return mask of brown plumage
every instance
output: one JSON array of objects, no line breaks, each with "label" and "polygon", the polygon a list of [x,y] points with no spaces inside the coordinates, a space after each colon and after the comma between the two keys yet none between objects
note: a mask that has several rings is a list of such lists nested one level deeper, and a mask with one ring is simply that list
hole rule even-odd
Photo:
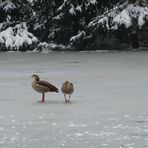
[{"label": "brown plumage", "polygon": [[[73,93],[74,89],[74,87],[72,83],[68,81],[64,82],[62,85],[61,90],[63,93],[64,94],[65,102],[70,102],[70,98],[72,93]],[[69,98],[67,99],[66,95],[69,95]]]},{"label": "brown plumage", "polygon": [[45,100],[45,93],[50,92],[57,92],[58,94],[59,91],[55,86],[46,81],[40,80],[39,76],[35,74],[32,75],[32,76],[34,79],[32,83],[32,85],[33,89],[42,94],[42,98],[40,102],[44,102]]}]

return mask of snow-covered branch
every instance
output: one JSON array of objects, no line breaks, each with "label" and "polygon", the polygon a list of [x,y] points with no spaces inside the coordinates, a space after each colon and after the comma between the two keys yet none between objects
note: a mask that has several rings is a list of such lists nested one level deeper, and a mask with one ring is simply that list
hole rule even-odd
[{"label": "snow-covered branch", "polygon": [[18,24],[14,27],[10,27],[0,33],[0,45],[6,45],[4,46],[8,49],[15,50],[17,50],[22,47],[25,46],[29,46],[33,44],[33,43],[37,43],[38,41],[38,40],[32,33],[28,32],[27,28],[26,23],[20,23],[22,24]]}]

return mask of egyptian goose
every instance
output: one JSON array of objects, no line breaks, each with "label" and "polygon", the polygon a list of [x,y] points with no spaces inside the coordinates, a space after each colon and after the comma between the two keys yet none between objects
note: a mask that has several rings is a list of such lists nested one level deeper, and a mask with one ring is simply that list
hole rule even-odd
[{"label": "egyptian goose", "polygon": [[45,100],[45,93],[50,92],[57,92],[58,94],[59,91],[55,86],[46,81],[44,81],[40,80],[39,76],[35,74],[32,75],[32,76],[34,79],[32,83],[32,85],[33,89],[42,94],[42,98],[41,101],[38,102],[44,102]]},{"label": "egyptian goose", "polygon": [[[66,104],[68,102],[70,102],[70,98],[72,93],[73,93],[74,89],[74,87],[72,83],[68,81],[67,81],[63,83],[61,89],[62,93],[63,92]],[[69,95],[69,99],[67,99],[66,95]]]}]

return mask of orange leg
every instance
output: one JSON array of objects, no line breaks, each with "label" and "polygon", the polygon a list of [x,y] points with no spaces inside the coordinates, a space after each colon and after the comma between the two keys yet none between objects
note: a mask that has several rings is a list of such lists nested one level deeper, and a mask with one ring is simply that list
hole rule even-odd
[{"label": "orange leg", "polygon": [[66,97],[66,94],[64,94],[65,101],[67,104],[68,101]]},{"label": "orange leg", "polygon": [[41,100],[38,102],[42,102],[40,103],[45,102],[45,94],[43,92]]},{"label": "orange leg", "polygon": [[68,102],[70,102],[71,95],[69,95],[69,99]]},{"label": "orange leg", "polygon": [[46,101],[45,100],[45,94],[42,94],[42,102]]}]

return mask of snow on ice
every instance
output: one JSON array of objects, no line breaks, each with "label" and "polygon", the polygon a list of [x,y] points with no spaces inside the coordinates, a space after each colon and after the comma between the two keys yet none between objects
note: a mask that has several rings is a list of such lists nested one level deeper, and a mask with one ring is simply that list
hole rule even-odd
[{"label": "snow on ice", "polygon": [[[0,78],[0,88],[1,92],[0,101],[0,147],[5,148],[45,148],[49,147],[54,148],[99,148],[127,148],[131,147],[136,148],[144,148],[148,147],[148,111],[147,106],[148,102],[147,97],[148,66],[147,68],[148,58],[148,51],[118,52],[115,51],[109,52],[56,52],[52,52],[47,54],[43,54],[38,52],[27,53],[15,52],[1,52],[0,57],[0,65],[1,69]],[[32,73],[37,73],[44,79],[54,84],[60,89],[62,83],[66,80],[71,80],[75,86],[75,91],[71,98],[71,103],[64,103],[64,97],[61,93],[57,94],[53,93],[48,93],[46,96],[46,102],[42,104],[37,102],[40,98],[40,94],[35,92],[31,87],[31,77]]]}]

